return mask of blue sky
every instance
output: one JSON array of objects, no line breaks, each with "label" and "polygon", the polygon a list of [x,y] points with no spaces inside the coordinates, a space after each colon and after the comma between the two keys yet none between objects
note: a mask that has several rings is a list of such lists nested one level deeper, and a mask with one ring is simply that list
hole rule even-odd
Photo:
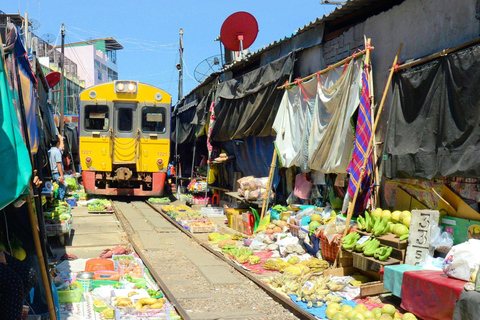
[{"label": "blue sky", "polygon": [[6,13],[19,13],[24,15],[27,10],[29,17],[39,21],[41,26],[34,32],[40,37],[45,34],[52,33],[60,45],[60,27],[63,22],[66,26],[66,43],[84,41],[93,38],[113,37],[125,47],[117,53],[120,79],[141,81],[160,87],[171,94],[175,103],[178,95],[178,72],[175,66],[179,61],[178,45],[180,28],[184,29],[184,95],[199,84],[195,79],[194,69],[205,59],[220,54],[220,45],[213,39],[218,38],[223,21],[231,14],[238,11],[247,11],[256,17],[259,27],[259,32],[256,40],[250,49],[255,51],[272,42],[291,35],[299,28],[335,9],[333,5],[321,5],[319,0],[282,1],[264,0],[223,1],[217,0],[198,1],[190,0],[139,0],[135,1],[115,0],[69,0],[65,1],[51,0],[11,0],[0,3],[0,10]]}]

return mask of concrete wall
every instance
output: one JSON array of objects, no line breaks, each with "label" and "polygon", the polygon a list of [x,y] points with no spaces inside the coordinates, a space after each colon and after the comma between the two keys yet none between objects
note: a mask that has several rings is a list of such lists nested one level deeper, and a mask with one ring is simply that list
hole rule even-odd
[{"label": "concrete wall", "polygon": [[[480,24],[476,16],[477,0],[407,0],[387,11],[371,17],[349,29],[341,35],[323,44],[323,55],[326,65],[330,65],[350,55],[358,48],[364,49],[364,35],[369,38],[374,49],[371,56],[372,61],[375,102],[378,107],[381,100],[391,66],[400,44],[403,43],[399,61],[404,62],[426,56],[469,41],[479,36]],[[376,133],[376,141],[384,141],[390,109],[392,88],[390,86]],[[377,153],[380,160],[383,152],[383,144],[377,148]],[[380,165],[380,175],[383,169]]]},{"label": "concrete wall", "polygon": [[95,48],[92,44],[87,46],[65,47],[65,56],[72,60],[77,64],[78,68],[77,69],[79,79],[85,80],[85,88],[91,87],[95,84],[95,80],[97,75],[94,66]]}]

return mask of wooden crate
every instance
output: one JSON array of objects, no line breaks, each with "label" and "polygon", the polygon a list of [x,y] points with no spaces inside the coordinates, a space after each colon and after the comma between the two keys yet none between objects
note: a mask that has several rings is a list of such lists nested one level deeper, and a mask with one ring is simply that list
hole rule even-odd
[{"label": "wooden crate", "polygon": [[371,233],[359,230],[355,230],[361,235],[367,235],[373,237],[374,237],[379,240],[381,244],[392,247],[392,248],[397,249],[406,249],[408,244],[408,240],[404,240],[400,241],[398,237],[397,237],[392,233],[388,233],[384,235],[377,237],[376,237]]},{"label": "wooden crate", "polygon": [[391,265],[400,264],[401,262],[400,260],[390,257],[387,260],[383,261],[378,260],[373,257],[369,257],[364,255],[360,253],[353,252],[353,266],[356,268],[366,271],[380,271],[381,267],[387,265]]},{"label": "wooden crate", "polygon": [[324,277],[329,275],[334,276],[346,276],[351,275],[356,272],[359,272],[371,278],[378,279],[367,283],[362,284],[360,288],[360,298],[365,298],[363,297],[378,295],[383,293],[390,292],[384,288],[383,283],[383,276],[381,276],[375,272],[366,272],[358,269],[354,267],[340,267],[342,268],[329,269],[324,271]]},{"label": "wooden crate", "polygon": [[352,253],[342,248],[340,251],[338,261],[338,266],[341,267],[349,267],[353,266],[353,257]]}]

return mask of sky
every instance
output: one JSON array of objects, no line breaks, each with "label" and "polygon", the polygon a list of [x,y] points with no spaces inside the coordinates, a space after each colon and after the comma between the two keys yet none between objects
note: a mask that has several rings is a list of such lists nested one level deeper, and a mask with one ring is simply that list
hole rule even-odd
[{"label": "sky", "polygon": [[60,30],[62,22],[66,27],[65,43],[70,43],[108,37],[114,37],[125,49],[117,51],[117,60],[119,79],[139,81],[157,86],[170,93],[174,104],[178,97],[178,71],[175,66],[179,61],[179,30],[183,27],[184,59],[184,70],[183,95],[187,94],[199,84],[196,78],[195,69],[204,71],[204,60],[221,53],[220,42],[214,41],[220,34],[220,30],[225,19],[232,14],[239,11],[250,12],[256,19],[260,30],[255,41],[249,49],[254,52],[270,43],[291,35],[300,28],[335,9],[333,5],[322,5],[319,0],[286,1],[282,0],[241,0],[237,1],[215,0],[139,0],[135,1],[117,0],[1,0],[0,10],[8,14],[19,13],[24,17],[27,10],[29,18],[39,21],[39,28],[33,32],[38,36],[52,34],[55,39],[54,43],[61,45]]}]

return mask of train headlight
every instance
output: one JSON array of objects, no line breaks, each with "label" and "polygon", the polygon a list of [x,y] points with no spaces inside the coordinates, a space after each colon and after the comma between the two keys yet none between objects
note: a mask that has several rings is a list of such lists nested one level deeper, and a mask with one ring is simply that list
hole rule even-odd
[{"label": "train headlight", "polygon": [[122,82],[118,82],[116,85],[116,92],[124,92],[125,90],[125,84]]},{"label": "train headlight", "polygon": [[114,81],[114,87],[115,93],[126,93],[133,94],[137,93],[138,86],[138,82],[134,81]]},{"label": "train headlight", "polygon": [[91,164],[92,162],[92,158],[91,157],[87,157],[85,160],[87,164]]},{"label": "train headlight", "polygon": [[163,159],[159,159],[161,158],[157,159],[157,165],[159,166],[163,166]]}]

